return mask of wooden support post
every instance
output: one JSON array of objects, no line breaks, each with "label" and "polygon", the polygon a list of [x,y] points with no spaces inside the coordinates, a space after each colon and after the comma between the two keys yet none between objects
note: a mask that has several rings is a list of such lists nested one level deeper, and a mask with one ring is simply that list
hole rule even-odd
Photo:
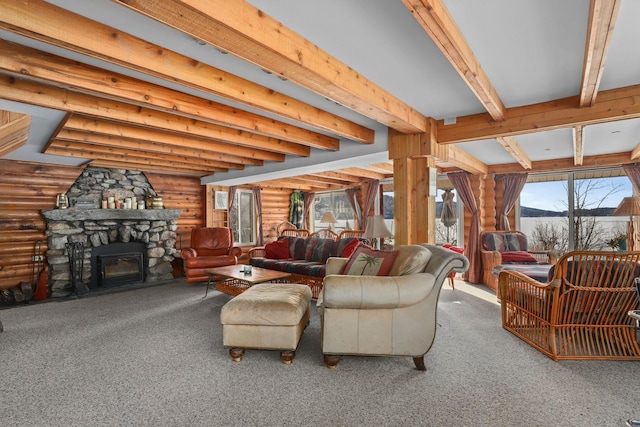
[{"label": "wooden support post", "polygon": [[430,120],[430,127],[427,132],[418,134],[405,135],[391,129],[389,131],[389,157],[394,163],[394,230],[395,244],[435,243],[435,197],[429,195],[430,176],[429,168],[434,167],[438,149],[435,137],[435,124]]}]

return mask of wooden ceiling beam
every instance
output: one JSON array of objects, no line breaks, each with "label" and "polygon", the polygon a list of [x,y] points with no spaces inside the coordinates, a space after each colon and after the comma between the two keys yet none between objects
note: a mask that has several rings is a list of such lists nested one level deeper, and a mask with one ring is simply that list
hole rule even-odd
[{"label": "wooden ceiling beam", "polygon": [[2,121],[0,121],[0,158],[25,145],[28,139],[30,125],[31,123],[31,116],[26,114],[2,114]]},{"label": "wooden ceiling beam", "polygon": [[[150,43],[118,30],[101,24],[40,0],[23,0],[19,2],[0,2],[0,28],[7,31],[139,72],[175,83],[254,108],[258,108],[299,123],[356,141],[367,143],[374,143],[374,131],[295,99],[195,60]],[[225,2],[215,7],[231,6]]]},{"label": "wooden ceiling beam", "polygon": [[494,139],[501,136],[511,136],[571,127],[578,125],[586,125],[610,122],[634,118],[640,118],[640,85],[625,87],[598,92],[598,101],[590,108],[581,108],[579,104],[579,96],[575,96],[531,105],[510,108],[506,110],[505,120],[498,122],[492,119],[487,113],[458,117],[456,124],[444,125],[443,120],[437,121],[437,136],[439,144],[450,144],[477,140]]},{"label": "wooden ceiling beam", "polygon": [[403,2],[418,22],[480,101],[494,121],[503,120],[505,115],[505,107],[488,77],[483,70],[458,27],[446,8],[442,0],[403,0]]},{"label": "wooden ceiling beam", "polygon": [[275,153],[260,149],[227,143],[222,143],[215,140],[187,137],[170,133],[128,125],[124,123],[98,120],[82,115],[73,114],[65,123],[64,129],[82,132],[149,141],[211,151],[262,160],[279,161],[285,161],[284,153]]},{"label": "wooden ceiling beam", "polygon": [[377,164],[367,165],[367,169],[379,172],[380,173],[393,175],[393,164],[391,163],[379,163]]},{"label": "wooden ceiling beam", "polygon": [[206,99],[184,93],[113,72],[83,64],[13,43],[0,40],[0,71],[33,81],[68,89],[85,94],[98,96],[202,121],[301,144],[324,150],[339,150],[339,139],[264,117]]},{"label": "wooden ceiling beam", "polygon": [[128,149],[140,151],[147,151],[151,153],[174,154],[197,158],[227,162],[230,164],[262,166],[264,163],[262,160],[237,156],[210,151],[200,148],[193,148],[176,145],[160,143],[154,141],[142,140],[91,133],[66,129],[62,129],[55,137],[56,140],[63,141],[75,142],[106,146],[123,149]]},{"label": "wooden ceiling beam", "polygon": [[186,162],[180,162],[169,160],[152,159],[145,155],[140,156],[130,152],[115,152],[112,150],[105,150],[100,147],[91,147],[90,149],[82,148],[84,149],[67,148],[50,145],[46,150],[44,154],[81,158],[95,160],[103,160],[117,162],[126,162],[143,166],[149,168],[154,167],[164,170],[170,170],[173,168],[180,171],[191,170],[198,173],[204,172],[210,174],[214,172],[226,172],[227,168],[213,167],[205,167]]},{"label": "wooden ceiling beam", "polygon": [[447,146],[447,158],[445,161],[454,165],[461,169],[474,174],[487,174],[489,169],[487,165],[463,150],[455,146]]},{"label": "wooden ceiling beam", "polygon": [[85,166],[91,166],[108,168],[138,170],[144,172],[150,172],[174,175],[182,175],[197,176],[201,177],[211,173],[208,171],[199,171],[191,168],[185,169],[177,167],[163,168],[139,164],[126,161],[125,160],[115,161],[100,159],[94,159],[96,160],[91,160],[85,163]]},{"label": "wooden ceiling beam", "polygon": [[317,184],[319,183],[325,185],[335,185],[339,186],[343,185],[344,181],[330,178],[316,175],[301,175],[299,176],[292,177],[292,179],[301,181],[306,182],[312,182]]},{"label": "wooden ceiling beam", "polygon": [[259,186],[265,188],[283,188],[293,190],[315,191],[319,190],[323,190],[326,188],[318,185],[312,185],[295,179],[287,178],[285,179],[281,179],[264,181],[256,183],[250,184],[252,186]]},{"label": "wooden ceiling beam", "polygon": [[426,128],[426,118],[393,95],[261,11],[244,0],[226,0],[222,2],[204,2],[200,0],[115,0],[134,10],[239,57],[322,96],[338,103],[363,115],[404,133],[424,132]]},{"label": "wooden ceiling beam", "polygon": [[86,142],[80,142],[63,140],[55,138],[49,145],[45,151],[47,151],[51,148],[66,149],[78,152],[86,151],[93,153],[102,153],[119,155],[128,158],[148,159],[150,161],[157,161],[181,163],[206,168],[219,168],[224,170],[233,169],[244,169],[244,165],[240,165],[222,161],[190,156],[179,155],[172,153],[168,154],[160,153],[154,153],[144,150],[133,150],[129,148],[121,148],[114,146],[108,146]]},{"label": "wooden ceiling beam", "polygon": [[583,126],[575,126],[572,130],[573,136],[574,158],[574,165],[582,165],[584,159],[583,155],[584,143],[583,136],[584,138]]},{"label": "wooden ceiling beam", "polygon": [[531,160],[526,153],[518,143],[513,136],[505,136],[496,138],[497,142],[525,169],[531,169]]},{"label": "wooden ceiling beam", "polygon": [[605,62],[608,50],[611,40],[621,0],[591,0],[590,5],[588,26],[580,94],[580,107],[589,107],[594,105],[604,70]]},{"label": "wooden ceiling beam", "polygon": [[340,170],[340,173],[354,176],[357,179],[363,180],[363,179],[370,179],[381,180],[386,178],[385,174],[380,173],[363,168],[345,168]]},{"label": "wooden ceiling beam", "polygon": [[[584,156],[582,165],[575,165],[574,157],[560,159],[556,159],[532,162],[532,168],[538,173],[564,171],[569,171],[592,168],[599,168],[617,166],[624,164],[634,163],[630,152],[590,156]],[[527,172],[517,162],[512,164],[490,165],[488,172],[494,174],[503,174]]]},{"label": "wooden ceiling beam", "polygon": [[338,171],[325,171],[327,172],[313,173],[311,175],[331,178],[343,181],[347,184],[351,184],[353,183],[362,181],[362,179],[359,179],[350,174],[345,174]]},{"label": "wooden ceiling beam", "polygon": [[0,91],[4,99],[91,116],[129,124],[156,130],[171,132],[189,137],[195,137],[228,143],[232,143],[263,150],[306,157],[310,156],[310,147],[290,142],[265,137],[186,118],[123,103],[91,96],[9,76],[0,75]]}]

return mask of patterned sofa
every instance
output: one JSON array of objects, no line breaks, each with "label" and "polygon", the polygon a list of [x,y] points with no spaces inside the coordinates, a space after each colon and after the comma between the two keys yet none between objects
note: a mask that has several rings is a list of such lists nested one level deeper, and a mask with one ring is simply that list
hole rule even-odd
[{"label": "patterned sofa", "polygon": [[485,231],[480,233],[480,250],[482,262],[482,282],[498,292],[498,278],[500,271],[507,270],[518,271],[539,281],[546,282],[549,270],[557,261],[557,256],[554,252],[542,251],[529,251],[526,235],[519,231]]},{"label": "patterned sofa", "polygon": [[329,257],[348,257],[361,241],[368,244],[368,240],[356,237],[344,238],[336,240],[324,238],[312,237],[281,236],[276,242],[270,243],[263,247],[255,247],[248,252],[249,262],[252,266],[291,273],[290,283],[307,284],[311,289],[314,300],[320,293],[326,271],[326,262]]}]

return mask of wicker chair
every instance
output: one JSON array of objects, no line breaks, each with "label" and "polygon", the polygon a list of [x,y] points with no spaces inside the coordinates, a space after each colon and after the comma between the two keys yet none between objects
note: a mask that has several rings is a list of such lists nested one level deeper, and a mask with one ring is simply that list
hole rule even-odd
[{"label": "wicker chair", "polygon": [[298,237],[302,237],[304,238],[309,237],[310,234],[309,230],[303,229],[294,228],[290,229],[283,229],[281,233],[280,232],[280,236]]},{"label": "wicker chair", "polygon": [[354,237],[361,238],[363,238],[365,230],[358,230],[353,229],[349,230],[343,230],[343,231],[339,233],[338,239]]},{"label": "wicker chair", "polygon": [[561,258],[552,270],[553,280],[547,285],[515,271],[502,271],[499,276],[502,311],[502,323],[504,328],[556,361],[564,359],[640,360],[640,347],[636,339],[636,331],[627,312],[640,308],[634,281],[640,274],[640,252],[584,251],[569,253]]},{"label": "wicker chair", "polygon": [[284,221],[282,222],[276,226],[276,231],[278,236],[282,235],[283,230],[288,229],[297,229],[296,225],[288,221]]},{"label": "wicker chair", "polygon": [[311,237],[315,237],[322,238],[331,239],[335,241],[339,240],[338,239],[338,234],[332,230],[330,229],[322,229],[312,233],[311,232]]},{"label": "wicker chair", "polygon": [[503,264],[503,260],[502,253],[512,251],[522,251],[527,252],[535,258],[539,264],[547,264],[551,265],[555,264],[557,260],[557,256],[554,252],[546,251],[532,251],[528,249],[527,236],[523,233],[519,231],[484,231],[480,233],[480,251],[482,263],[482,283],[499,292],[498,285],[498,280],[494,273],[494,268]]}]

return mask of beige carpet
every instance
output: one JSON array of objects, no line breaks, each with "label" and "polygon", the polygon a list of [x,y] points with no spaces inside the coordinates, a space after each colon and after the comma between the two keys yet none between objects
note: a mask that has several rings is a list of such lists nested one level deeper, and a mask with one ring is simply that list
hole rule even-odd
[{"label": "beige carpet", "polygon": [[622,426],[627,418],[640,417],[638,385],[640,366],[637,362],[553,362],[501,328],[499,308],[492,293],[458,281],[455,292],[446,284],[441,293],[435,344],[425,359],[427,372],[416,371],[410,358],[345,357],[334,371],[325,367],[321,356],[319,320],[315,311],[291,367],[281,364],[277,352],[248,350],[242,363],[233,363],[221,343],[220,309],[231,297],[213,291],[203,300],[204,284],[186,284],[180,280],[156,286],[66,301],[35,304],[0,311],[5,330],[0,336],[0,425],[5,426],[259,426],[290,425],[351,426],[355,425],[472,426]]}]

